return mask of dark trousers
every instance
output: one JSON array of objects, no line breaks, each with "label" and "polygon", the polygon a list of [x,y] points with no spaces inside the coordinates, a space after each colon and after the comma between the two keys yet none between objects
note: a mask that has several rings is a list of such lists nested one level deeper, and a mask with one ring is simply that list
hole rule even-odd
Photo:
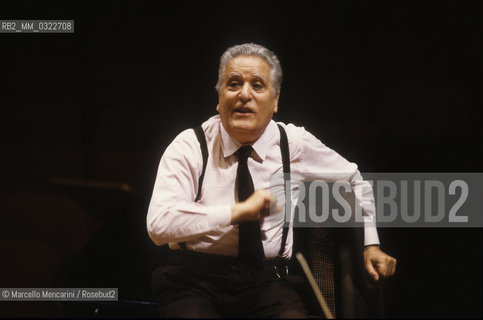
[{"label": "dark trousers", "polygon": [[258,270],[241,262],[236,258],[182,251],[173,251],[166,266],[156,269],[153,273],[152,283],[154,296],[159,304],[160,316],[168,318],[218,318],[222,317],[251,318],[304,318],[308,317],[305,305],[294,286],[304,281],[302,276],[285,275],[285,267],[275,260],[264,263],[263,270]]}]

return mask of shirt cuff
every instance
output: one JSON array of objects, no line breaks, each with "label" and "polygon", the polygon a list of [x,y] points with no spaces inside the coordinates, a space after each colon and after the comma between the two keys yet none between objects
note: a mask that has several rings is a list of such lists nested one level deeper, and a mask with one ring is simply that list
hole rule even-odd
[{"label": "shirt cuff", "polygon": [[231,206],[229,205],[213,205],[215,206],[210,206],[210,212],[208,216],[210,223],[210,225],[214,226],[216,228],[226,227],[226,226],[230,225],[232,216],[231,211]]},{"label": "shirt cuff", "polygon": [[377,228],[373,226],[366,226],[364,229],[364,244],[365,246],[372,245],[378,245],[380,244],[377,231]]}]

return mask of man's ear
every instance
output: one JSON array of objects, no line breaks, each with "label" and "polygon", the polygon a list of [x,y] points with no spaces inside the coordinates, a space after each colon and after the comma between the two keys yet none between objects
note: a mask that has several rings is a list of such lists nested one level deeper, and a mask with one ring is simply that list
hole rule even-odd
[{"label": "man's ear", "polygon": [[275,97],[274,104],[274,108],[273,112],[276,113],[278,112],[278,106],[279,98],[280,94],[279,94]]},{"label": "man's ear", "polygon": [[216,109],[217,112],[219,112],[219,104],[217,104]]}]

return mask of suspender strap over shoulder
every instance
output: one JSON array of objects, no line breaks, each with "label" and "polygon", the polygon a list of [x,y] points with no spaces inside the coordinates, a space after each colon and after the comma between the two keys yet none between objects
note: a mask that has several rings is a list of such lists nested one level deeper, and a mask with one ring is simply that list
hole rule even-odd
[{"label": "suspender strap over shoulder", "polygon": [[[285,130],[279,123],[278,126],[280,133],[280,147],[281,151],[283,168],[284,184],[285,195],[287,195],[287,190],[285,190],[286,186],[286,179],[290,179],[290,174],[291,170],[290,165],[290,155],[289,150],[288,139]],[[281,247],[278,255],[281,259],[285,250],[289,228],[284,226],[283,230]],[[291,194],[290,189],[288,194]]]},{"label": "suspender strap over shoulder", "polygon": [[198,140],[200,144],[203,162],[203,165],[202,172],[199,178],[197,195],[195,199],[195,203],[196,202],[200,199],[201,195],[201,190],[204,177],[206,169],[208,156],[208,150],[205,135],[203,130],[201,126],[200,126],[193,129],[194,130]]}]

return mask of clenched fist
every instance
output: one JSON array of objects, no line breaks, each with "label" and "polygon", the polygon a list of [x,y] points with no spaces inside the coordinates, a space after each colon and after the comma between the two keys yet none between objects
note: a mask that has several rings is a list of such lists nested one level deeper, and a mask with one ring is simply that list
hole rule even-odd
[{"label": "clenched fist", "polygon": [[231,224],[237,224],[244,221],[255,221],[260,220],[262,216],[268,215],[270,211],[270,207],[276,203],[276,198],[271,199],[269,191],[265,190],[256,190],[250,197],[244,201],[236,203],[232,207],[232,215]]},{"label": "clenched fist", "polygon": [[384,278],[392,276],[395,272],[396,268],[396,259],[390,256],[385,253],[377,246],[369,246],[364,249],[364,261],[366,266],[366,270],[374,281],[378,281],[380,277]]}]

